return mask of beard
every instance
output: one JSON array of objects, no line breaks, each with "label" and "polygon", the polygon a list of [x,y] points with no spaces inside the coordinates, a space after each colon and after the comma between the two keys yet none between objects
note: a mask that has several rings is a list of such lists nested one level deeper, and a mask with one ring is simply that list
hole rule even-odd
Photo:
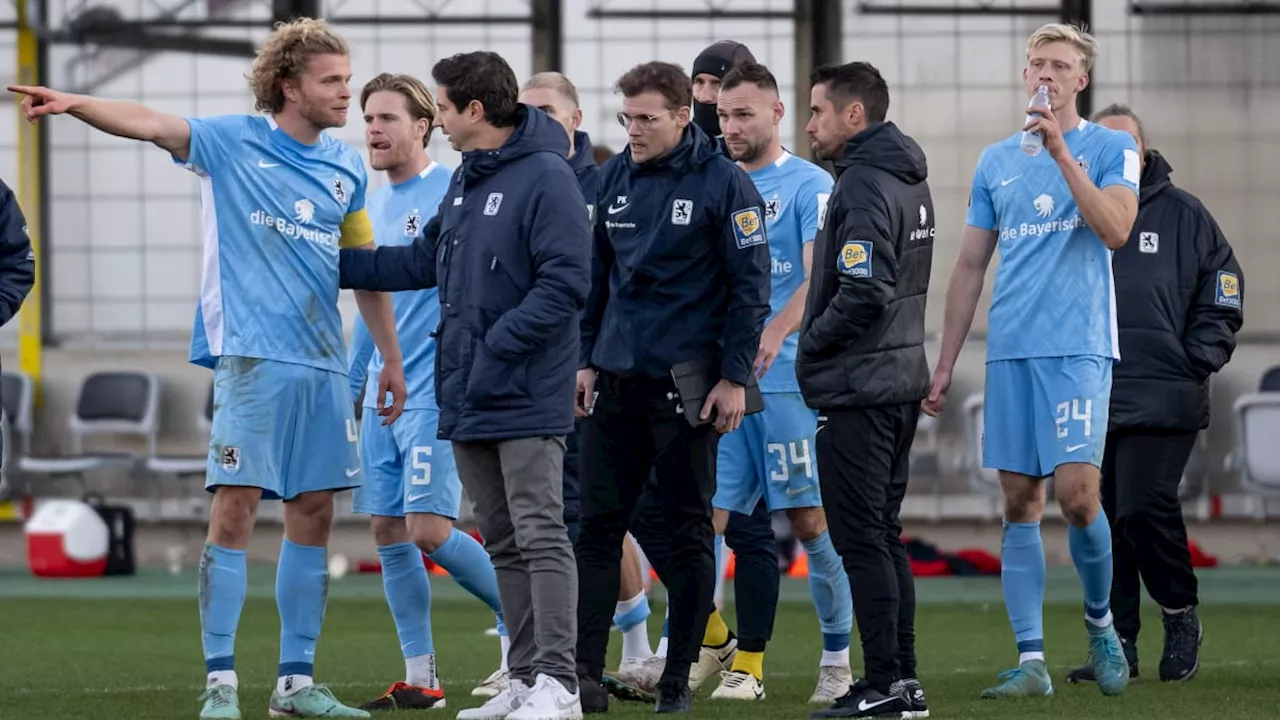
[{"label": "beard", "polygon": [[741,155],[733,158],[736,161],[748,164],[758,161],[766,152],[769,146],[769,142],[765,140],[753,143],[748,142],[744,151]]}]

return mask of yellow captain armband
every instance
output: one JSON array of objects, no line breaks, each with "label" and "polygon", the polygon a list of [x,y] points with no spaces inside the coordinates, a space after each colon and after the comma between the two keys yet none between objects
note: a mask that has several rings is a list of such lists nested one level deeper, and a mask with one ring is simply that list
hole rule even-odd
[{"label": "yellow captain armband", "polygon": [[340,248],[353,248],[368,245],[374,241],[374,235],[370,217],[364,208],[358,211],[345,216],[340,228]]}]

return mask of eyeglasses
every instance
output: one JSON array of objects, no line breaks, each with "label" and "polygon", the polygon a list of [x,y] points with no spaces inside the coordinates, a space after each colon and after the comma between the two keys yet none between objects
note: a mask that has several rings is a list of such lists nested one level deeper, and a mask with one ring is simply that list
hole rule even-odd
[{"label": "eyeglasses", "polygon": [[658,120],[675,112],[670,109],[658,115],[646,114],[630,116],[624,112],[618,112],[616,116],[617,122],[625,129],[630,127],[631,123],[635,123],[638,128],[642,130],[647,130]]}]

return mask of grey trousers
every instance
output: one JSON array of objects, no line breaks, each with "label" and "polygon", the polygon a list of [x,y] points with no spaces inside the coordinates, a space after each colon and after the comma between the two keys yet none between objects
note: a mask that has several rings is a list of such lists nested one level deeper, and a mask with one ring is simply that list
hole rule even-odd
[{"label": "grey trousers", "polygon": [[537,674],[552,676],[572,692],[577,690],[576,660],[578,581],[575,561],[564,520],[563,483],[564,436],[506,440],[489,443],[452,443],[460,480],[473,502],[478,527],[496,571],[501,604],[510,642],[508,663],[512,677],[532,686]]}]

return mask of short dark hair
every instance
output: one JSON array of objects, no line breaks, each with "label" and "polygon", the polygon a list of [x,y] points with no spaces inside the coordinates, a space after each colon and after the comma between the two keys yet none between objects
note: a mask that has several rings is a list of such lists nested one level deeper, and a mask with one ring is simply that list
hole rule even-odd
[{"label": "short dark hair", "polygon": [[852,62],[841,65],[826,65],[813,69],[810,78],[811,86],[825,84],[827,95],[838,109],[846,108],[850,102],[857,101],[862,103],[869,122],[873,124],[884,122],[888,112],[890,101],[887,85],[879,71],[867,62]]},{"label": "short dark hair", "polygon": [[1118,103],[1114,103],[1095,113],[1093,120],[1095,123],[1108,117],[1123,117],[1131,119],[1137,127],[1139,140],[1145,145],[1146,144],[1145,131],[1142,121],[1130,107],[1126,105]]},{"label": "short dark hair", "polygon": [[720,85],[720,90],[731,90],[745,83],[752,84],[763,90],[778,92],[778,85],[775,77],[765,65],[750,61],[739,64],[729,70],[721,80]]},{"label": "short dark hair", "polygon": [[448,99],[457,109],[461,109],[472,101],[479,101],[483,108],[485,120],[494,127],[510,127],[517,123],[519,106],[518,100],[519,92],[516,77],[508,63],[498,54],[486,50],[456,54],[437,62],[431,71],[436,84],[445,88]]},{"label": "short dark hair", "polygon": [[635,66],[618,79],[616,87],[624,96],[630,98],[651,91],[659,93],[665,98],[668,109],[673,110],[692,105],[692,80],[679,65],[664,62],[654,61]]}]

